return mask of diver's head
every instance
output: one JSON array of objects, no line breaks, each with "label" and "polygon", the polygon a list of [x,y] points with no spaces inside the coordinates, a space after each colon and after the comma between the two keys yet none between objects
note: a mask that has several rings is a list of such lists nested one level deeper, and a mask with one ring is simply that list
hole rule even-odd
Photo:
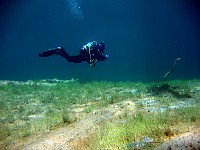
[{"label": "diver's head", "polygon": [[98,49],[103,51],[105,49],[105,45],[104,42],[102,42],[98,44]]}]

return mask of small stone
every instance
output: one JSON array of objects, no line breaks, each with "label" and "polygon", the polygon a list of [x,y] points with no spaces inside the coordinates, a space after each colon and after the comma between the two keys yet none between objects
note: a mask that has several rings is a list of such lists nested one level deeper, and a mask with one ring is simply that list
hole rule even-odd
[{"label": "small stone", "polygon": [[167,147],[167,150],[171,150],[172,149],[170,145]]},{"label": "small stone", "polygon": [[29,114],[28,119],[33,120],[39,120],[45,118],[45,115],[30,115]]}]

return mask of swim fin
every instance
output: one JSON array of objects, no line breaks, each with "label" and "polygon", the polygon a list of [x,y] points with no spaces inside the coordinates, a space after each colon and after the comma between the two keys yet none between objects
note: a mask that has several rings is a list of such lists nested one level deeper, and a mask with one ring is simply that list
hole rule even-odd
[{"label": "swim fin", "polygon": [[46,57],[56,54],[57,55],[64,56],[68,55],[65,51],[63,47],[56,47],[58,48],[53,48],[46,51],[42,52],[38,54],[40,58],[41,57]]}]

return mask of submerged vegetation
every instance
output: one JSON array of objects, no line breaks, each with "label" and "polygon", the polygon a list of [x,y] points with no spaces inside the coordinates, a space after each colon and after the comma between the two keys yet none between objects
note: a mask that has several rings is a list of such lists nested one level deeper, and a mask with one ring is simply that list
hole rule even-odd
[{"label": "submerged vegetation", "polygon": [[[28,82],[10,81],[0,81],[0,140],[3,144],[8,143],[14,140],[27,138],[27,137],[45,133],[60,127],[64,127],[71,123],[78,121],[83,115],[85,116],[95,111],[126,100],[134,102],[136,106],[134,114],[130,115],[124,114],[122,117],[102,122],[91,138],[85,139],[85,147],[89,149],[103,148],[118,149],[130,149],[142,147],[147,149],[165,141],[178,134],[183,133],[199,125],[200,121],[200,92],[200,80],[182,81],[176,81],[157,83],[145,83],[123,82],[107,82],[103,81],[83,82],[76,80],[54,80],[26,81]],[[96,142],[90,142],[94,137]]]},{"label": "submerged vegetation", "polygon": [[176,135],[186,132],[190,131],[193,127],[199,125],[200,121],[199,114],[200,112],[199,107],[199,103],[197,106],[190,108],[183,108],[172,111],[167,111],[163,113],[159,112],[154,114],[150,113],[138,113],[132,117],[125,120],[127,121],[115,122],[111,122],[107,123],[101,128],[97,134],[97,143],[96,143],[99,148],[108,148],[112,149],[116,148],[123,149],[136,149],[142,147],[148,149],[157,145],[165,141],[170,139]]}]

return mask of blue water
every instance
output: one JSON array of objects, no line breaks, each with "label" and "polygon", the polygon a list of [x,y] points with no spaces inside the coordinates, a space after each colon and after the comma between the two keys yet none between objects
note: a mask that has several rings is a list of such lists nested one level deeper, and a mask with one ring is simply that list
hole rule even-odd
[{"label": "blue water", "polygon": [[[180,57],[181,59],[177,64],[176,68],[168,78],[168,80],[181,79],[192,79],[200,77],[200,19],[200,0],[156,0],[152,1],[148,0],[117,0],[113,1],[103,0],[30,0],[2,0],[0,3],[0,79],[19,80],[31,80],[51,78],[66,79],[77,78],[80,80],[135,81],[161,81],[166,72],[170,70],[176,58]],[[95,68],[91,67],[86,63],[76,64],[66,62],[63,58],[56,56],[45,58],[39,58],[38,53],[53,47],[62,46],[72,55],[77,55],[81,46],[92,40],[105,41],[107,50],[104,52],[110,55],[110,59],[106,61],[97,63]]]}]

